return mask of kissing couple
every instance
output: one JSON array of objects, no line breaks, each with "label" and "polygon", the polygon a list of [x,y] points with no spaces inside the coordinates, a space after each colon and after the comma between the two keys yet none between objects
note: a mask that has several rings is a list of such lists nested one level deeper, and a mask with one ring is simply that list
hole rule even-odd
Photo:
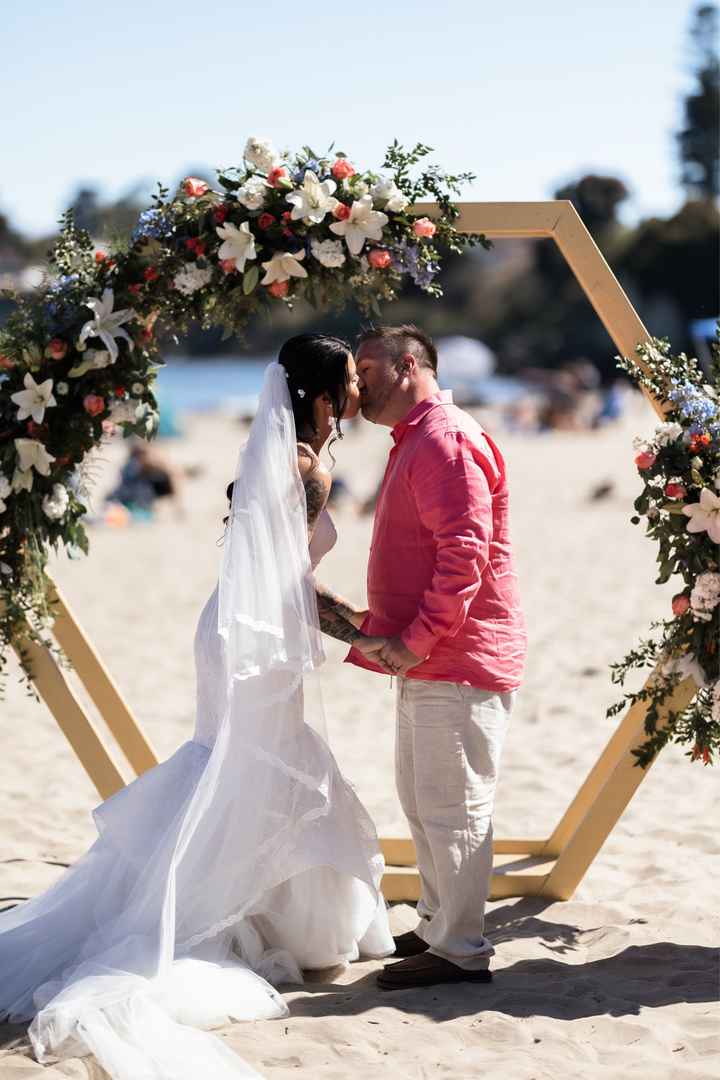
[{"label": "kissing couple", "polygon": [[[286,1016],[289,1009],[275,987],[302,980],[302,972],[366,957],[400,957],[377,975],[385,990],[459,981],[490,982],[493,947],[482,931],[492,868],[492,813],[501,752],[524,663],[526,640],[509,535],[508,487],[503,457],[492,439],[437,384],[437,352],[431,339],[414,325],[372,328],[361,335],[355,351],[339,338],[310,333],[289,339],[267,369],[259,406],[228,493],[230,503],[218,582],[200,615],[195,638],[197,712],[194,736],[171,756],[93,810],[99,836],[89,851],[46,892],[0,915],[0,1015],[31,1022],[28,1035],[41,1062],[92,1054],[114,1080],[255,1077],[257,1073],[208,1030],[239,1020]],[[348,661],[374,672],[397,675],[396,779],[415,845],[422,888],[416,929],[393,939],[380,887],[384,866],[374,826],[329,750],[315,678],[323,657],[322,632],[351,645]],[[316,567],[338,538],[326,507],[332,478],[318,456],[329,439],[360,410],[367,421],[390,428],[393,442],[377,503],[367,582],[368,610],[359,610],[317,582]]]}]

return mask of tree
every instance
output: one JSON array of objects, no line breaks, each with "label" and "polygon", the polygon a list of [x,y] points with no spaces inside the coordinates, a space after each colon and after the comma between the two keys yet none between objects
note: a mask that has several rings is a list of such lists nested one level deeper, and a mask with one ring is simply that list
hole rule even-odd
[{"label": "tree", "polygon": [[712,199],[720,194],[720,58],[717,51],[718,11],[717,6],[705,4],[696,9],[690,33],[695,62],[694,73],[697,81],[693,91],[685,98],[683,128],[676,136],[681,164],[681,180],[689,199]]}]

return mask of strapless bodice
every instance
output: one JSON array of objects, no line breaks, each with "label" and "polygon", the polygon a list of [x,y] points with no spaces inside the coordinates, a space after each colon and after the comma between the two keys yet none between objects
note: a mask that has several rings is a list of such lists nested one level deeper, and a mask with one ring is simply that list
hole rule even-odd
[{"label": "strapless bodice", "polygon": [[323,509],[319,517],[309,545],[310,559],[314,570],[321,560],[335,545],[337,541],[337,533],[332,518],[327,510]]}]

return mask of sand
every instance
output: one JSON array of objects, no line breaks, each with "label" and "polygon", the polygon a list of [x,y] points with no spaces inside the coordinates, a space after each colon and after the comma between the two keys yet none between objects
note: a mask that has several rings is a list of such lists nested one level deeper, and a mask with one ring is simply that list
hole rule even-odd
[{"label": "sand", "polygon": [[[374,984],[375,962],[328,973],[287,995],[292,1015],[284,1021],[237,1024],[222,1031],[223,1038],[267,1077],[357,1078],[506,1077],[510,1080],[574,1078],[704,1078],[720,1074],[716,913],[720,864],[716,775],[670,746],[655,764],[570,902],[518,899],[489,903],[486,929],[496,948],[494,983],[381,993]],[[495,817],[495,836],[548,836],[614,727],[604,709],[617,698],[607,670],[668,607],[673,586],[655,587],[655,549],[628,520],[639,487],[632,463],[631,436],[652,427],[651,411],[639,397],[623,423],[601,432],[524,436],[495,432],[509,461],[515,546],[531,640],[527,672],[505,749]],[[184,438],[162,444],[178,465],[201,465],[202,473],[186,483],[183,518],[167,509],[152,523],[121,529],[92,527],[90,558],[76,562],[58,557],[52,572],[162,758],[192,733],[195,688],[191,649],[196,619],[217,574],[225,485],[232,475],[242,428],[227,415],[188,417]],[[4,743],[0,766],[0,898],[28,897],[48,886],[92,841],[95,792],[45,707],[34,703],[14,679],[0,708]],[[393,696],[388,679],[342,665],[343,648],[330,642],[322,676],[331,742],[340,763],[385,836],[407,834],[393,783]],[[318,574],[325,582],[361,602],[371,521],[346,504],[334,512],[340,540]],[[388,432],[360,422],[336,448],[337,470],[359,497],[373,490],[390,444]],[[88,1058],[42,1069],[30,1056],[22,1028],[4,1027],[0,1044],[0,1079],[103,1076]],[[125,452],[117,440],[106,447],[98,464],[97,493],[107,489]],[[413,926],[413,908],[398,904],[391,913],[397,930]],[[605,479],[615,485],[609,497],[591,502],[589,491]]]}]

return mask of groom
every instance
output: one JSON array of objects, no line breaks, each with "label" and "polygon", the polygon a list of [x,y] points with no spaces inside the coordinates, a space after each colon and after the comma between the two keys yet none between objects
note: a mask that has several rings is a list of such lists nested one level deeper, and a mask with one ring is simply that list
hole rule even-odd
[{"label": "groom", "polygon": [[508,489],[504,461],[492,439],[437,384],[437,351],[431,339],[414,325],[373,328],[360,336],[356,357],[363,417],[391,429],[393,443],[378,499],[368,570],[368,614],[361,627],[365,633],[389,638],[376,663],[353,648],[347,660],[365,668],[397,674],[396,782],[415,844],[421,883],[417,928],[394,939],[402,961],[388,966],[377,976],[381,988],[392,989],[455,981],[490,981],[489,960],[495,951],[484,933],[484,912],[492,869],[492,812],[501,752],[516,691],[521,680],[527,645],[509,534]]}]

